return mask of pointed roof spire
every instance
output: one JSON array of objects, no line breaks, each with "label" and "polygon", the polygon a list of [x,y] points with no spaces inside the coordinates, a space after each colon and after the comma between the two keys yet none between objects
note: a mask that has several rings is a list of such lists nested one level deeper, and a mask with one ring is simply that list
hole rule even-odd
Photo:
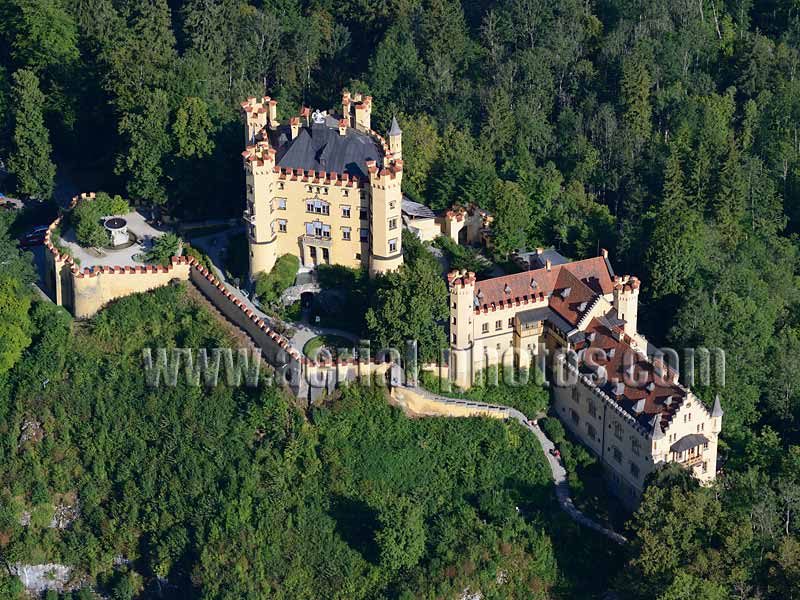
[{"label": "pointed roof spire", "polygon": [[650,421],[650,425],[653,433],[653,439],[660,439],[665,435],[661,426],[661,413],[656,413]]},{"label": "pointed roof spire", "polygon": [[719,394],[717,392],[711,414],[712,417],[722,417],[724,413],[721,407],[720,398]]},{"label": "pointed roof spire", "polygon": [[387,134],[389,136],[402,135],[402,130],[401,130],[397,121],[396,116],[393,116],[391,126]]}]

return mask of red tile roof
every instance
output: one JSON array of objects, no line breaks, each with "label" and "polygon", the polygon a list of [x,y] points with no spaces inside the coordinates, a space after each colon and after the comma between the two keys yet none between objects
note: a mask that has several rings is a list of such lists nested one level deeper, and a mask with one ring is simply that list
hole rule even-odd
[{"label": "red tile roof", "polygon": [[[597,371],[596,366],[604,367],[606,381],[598,381],[596,385],[643,425],[649,424],[655,414],[660,414],[662,427],[666,427],[679,406],[686,398],[687,390],[678,384],[675,372],[667,369],[660,370],[664,363],[650,361],[646,355],[638,352],[631,345],[632,340],[622,332],[621,328],[614,327],[605,319],[594,318],[584,332],[586,338],[575,346],[581,357],[581,370],[586,373]],[[639,400],[645,401],[637,406]]]},{"label": "red tile roof", "polygon": [[560,302],[556,297],[551,298],[551,307],[556,301],[559,308],[554,307],[562,316],[571,315],[568,319],[571,323],[577,308],[582,301],[590,299],[585,297],[589,294],[610,294],[613,290],[612,274],[605,257],[596,257],[564,264],[552,266],[549,270],[545,268],[483,280],[475,283],[475,293],[479,300],[481,308],[489,308],[493,304],[521,300],[538,300],[540,294],[549,295],[568,287],[572,287],[570,294],[575,293],[575,297],[569,297]]}]

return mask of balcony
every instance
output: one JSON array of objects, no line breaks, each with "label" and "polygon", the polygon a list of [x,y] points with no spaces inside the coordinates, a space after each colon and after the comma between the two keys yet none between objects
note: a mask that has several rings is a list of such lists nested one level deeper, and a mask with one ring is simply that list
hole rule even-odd
[{"label": "balcony", "polygon": [[693,456],[691,456],[682,461],[678,463],[687,468],[696,467],[694,466],[700,465],[703,461],[704,457],[704,453],[700,453]]}]

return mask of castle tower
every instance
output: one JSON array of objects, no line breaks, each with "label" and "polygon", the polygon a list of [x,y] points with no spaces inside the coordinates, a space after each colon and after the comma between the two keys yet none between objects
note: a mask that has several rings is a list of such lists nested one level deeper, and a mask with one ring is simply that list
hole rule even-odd
[{"label": "castle tower", "polygon": [[346,90],[342,92],[342,120],[346,121],[346,127],[352,127],[353,123],[351,113],[351,96],[350,92]]},{"label": "castle tower", "polygon": [[[355,107],[355,129],[365,133],[371,131],[371,108],[372,96],[365,96]],[[358,93],[355,100],[359,101],[361,97]]]},{"label": "castle tower", "polygon": [[615,276],[613,282],[614,286],[613,293],[613,305],[619,318],[625,321],[624,328],[624,332],[632,338],[636,338],[637,334],[638,299],[640,284],[638,278],[629,276]]},{"label": "castle tower", "polygon": [[402,219],[401,215],[402,195],[401,191],[402,171],[402,161],[398,160],[380,170],[377,167],[375,161],[368,161],[371,209],[370,214],[371,246],[370,250],[369,269],[371,275],[380,274],[395,270],[403,264],[402,245]]},{"label": "castle tower", "polygon": [[259,102],[256,97],[250,97],[246,101],[241,103],[245,125],[245,146],[254,144],[260,131],[267,125],[268,120],[273,120],[272,114],[277,112],[276,102],[271,100],[268,96],[263,96]]},{"label": "castle tower", "polygon": [[714,404],[711,412],[712,422],[712,432],[718,434],[721,432],[722,420],[724,413],[721,406],[719,394],[716,394]]},{"label": "castle tower", "polygon": [[275,150],[269,147],[268,141],[259,141],[242,153],[246,177],[247,197],[247,207],[244,212],[244,218],[247,224],[250,253],[250,279],[255,279],[259,273],[271,271],[276,261],[277,255],[276,235],[274,229],[272,198],[272,192],[276,175],[273,169],[275,165]]},{"label": "castle tower", "polygon": [[393,117],[390,129],[387,133],[389,144],[389,149],[393,159],[398,160],[402,159],[402,132],[397,121],[396,117]]},{"label": "castle tower", "polygon": [[459,388],[468,389],[472,384],[473,357],[472,320],[474,308],[475,288],[475,273],[466,271],[451,271],[448,275],[450,297],[450,378]]}]

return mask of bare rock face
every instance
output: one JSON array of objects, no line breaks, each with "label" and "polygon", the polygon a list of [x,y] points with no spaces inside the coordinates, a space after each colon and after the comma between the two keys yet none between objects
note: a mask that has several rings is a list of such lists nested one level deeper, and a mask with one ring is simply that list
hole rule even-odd
[{"label": "bare rock face", "polygon": [[11,566],[11,572],[19,578],[26,590],[36,593],[42,593],[51,589],[60,592],[71,590],[70,581],[73,569],[69,566],[51,563],[36,565],[24,565],[19,563]]},{"label": "bare rock face", "polygon": [[42,424],[33,418],[27,418],[21,423],[19,440],[18,444],[20,447],[27,442],[31,442],[35,443],[40,441],[44,436],[44,430]]}]

